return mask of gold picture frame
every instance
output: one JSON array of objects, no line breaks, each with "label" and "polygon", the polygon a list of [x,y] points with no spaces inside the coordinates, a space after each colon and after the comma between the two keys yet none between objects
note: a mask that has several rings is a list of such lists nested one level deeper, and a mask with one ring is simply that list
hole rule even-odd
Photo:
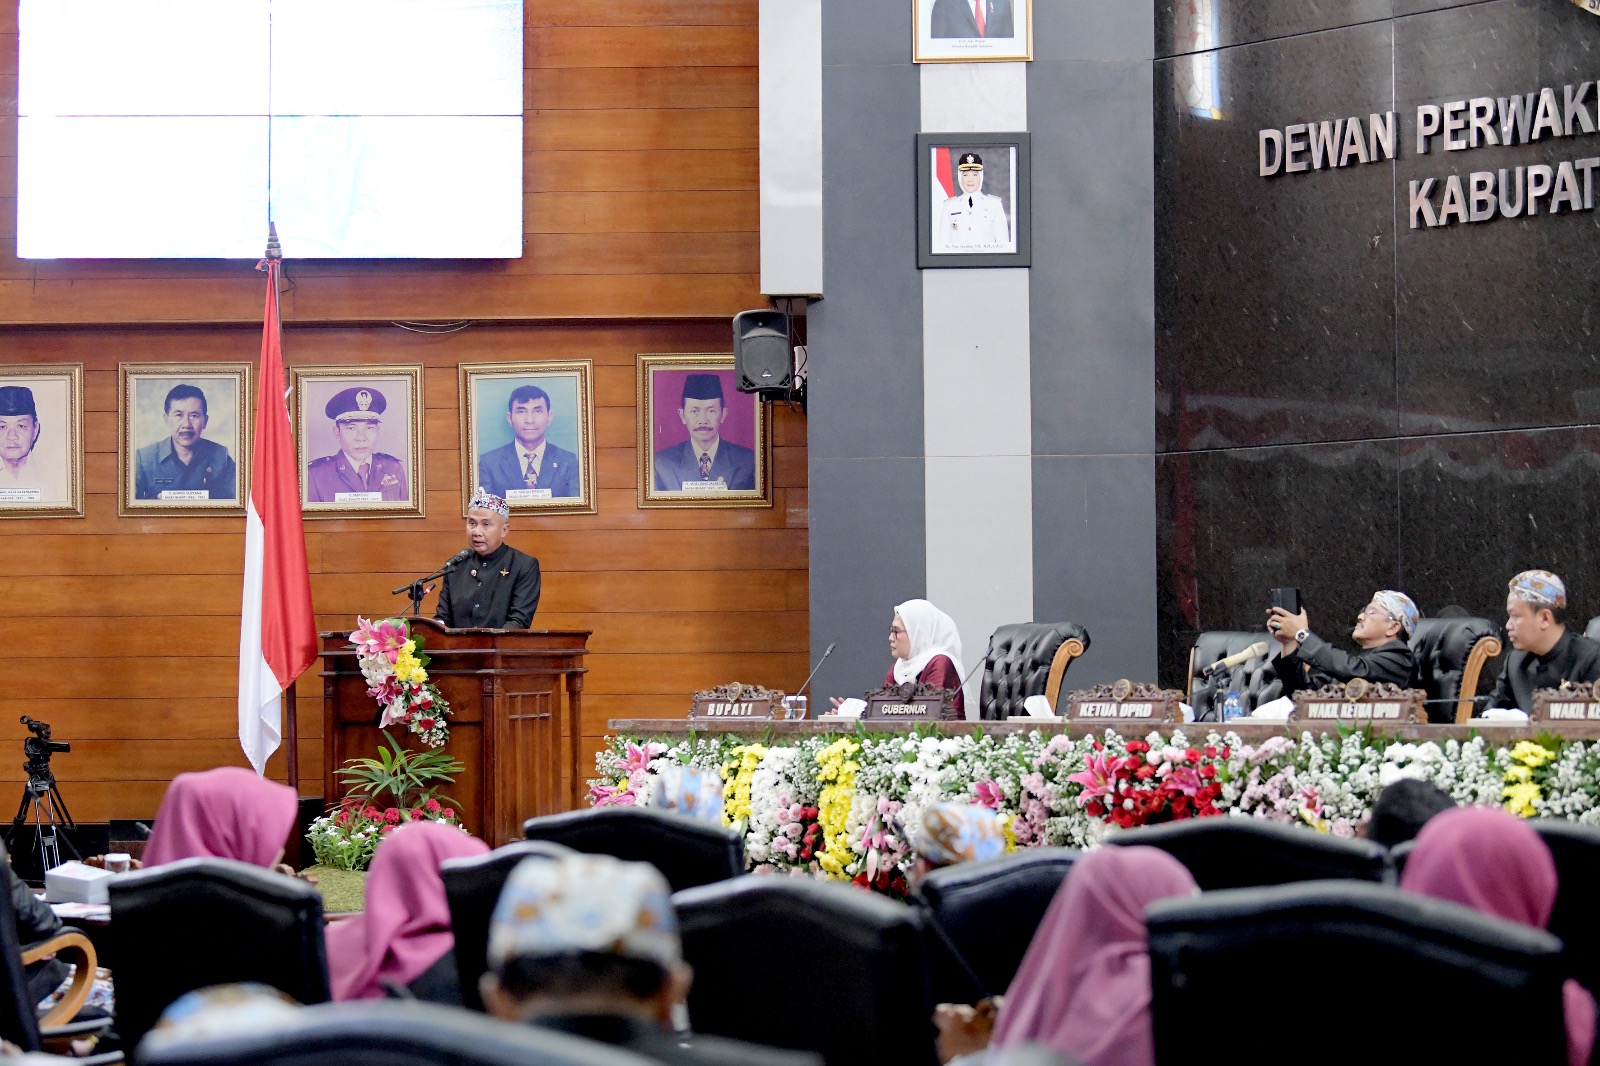
[{"label": "gold picture frame", "polygon": [[303,513],[308,519],[424,517],[426,510],[422,364],[396,365],[298,366],[291,368],[292,414]]},{"label": "gold picture frame", "polygon": [[[0,388],[23,391],[4,393],[5,409],[16,409],[16,414],[0,415],[0,519],[84,518],[83,364],[23,364],[0,367]],[[34,409],[31,416],[22,411],[25,406]]]},{"label": "gold picture frame", "polygon": [[971,0],[914,0],[913,27],[913,63],[1025,62],[1033,60],[1033,0],[984,0],[985,23],[980,34]]},{"label": "gold picture frame", "polygon": [[[460,364],[459,369],[463,517],[472,495],[479,486],[507,500],[513,514],[593,514],[598,512],[594,422],[593,360],[579,360]],[[534,452],[540,456],[533,486],[525,485],[527,445],[537,433]]]},{"label": "gold picture frame", "polygon": [[[755,394],[740,393],[734,387],[736,372],[732,353],[690,353],[682,354],[640,354],[637,358],[637,467],[639,508],[772,508],[771,409]],[[706,409],[714,401],[708,396],[684,396],[691,388],[703,393],[720,391],[719,414]],[[697,446],[707,448],[708,463],[696,464],[689,450]],[[712,421],[691,423],[695,410]],[[711,467],[708,476],[701,476],[695,465]],[[718,388],[712,389],[707,379],[715,379]]]},{"label": "gold picture frame", "polygon": [[244,515],[249,491],[249,452],[252,446],[252,366],[244,362],[119,363],[119,512],[121,516],[215,517]]}]

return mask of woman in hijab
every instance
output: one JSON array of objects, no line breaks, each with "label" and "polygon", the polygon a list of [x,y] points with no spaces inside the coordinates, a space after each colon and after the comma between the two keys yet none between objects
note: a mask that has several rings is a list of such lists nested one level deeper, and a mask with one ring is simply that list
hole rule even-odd
[{"label": "woman in hijab", "polygon": [[988,1062],[1008,1047],[1025,1044],[1045,1045],[1086,1066],[1152,1066],[1155,1060],[1150,1012],[1151,992],[1145,909],[1156,900],[1192,895],[1199,890],[1187,869],[1167,853],[1147,846],[1097,848],[1081,857],[1054,897],[999,1010]]},{"label": "woman in hijab", "polygon": [[[889,630],[890,650],[894,660],[883,682],[885,687],[913,682],[954,690],[954,697],[943,717],[952,720],[965,719],[964,708],[961,642],[954,621],[925,599],[913,599],[897,606]],[[836,710],[842,701],[834,698],[833,703]]]},{"label": "woman in hijab", "polygon": [[[335,1001],[383,997],[386,985],[407,986],[454,952],[454,938],[440,867],[445,859],[487,854],[487,844],[452,826],[425,820],[400,825],[376,848],[364,889],[365,909],[361,915],[329,925],[326,940],[332,996]],[[453,988],[456,1005],[460,1005],[459,986],[452,981],[429,982]],[[433,999],[448,998],[448,993],[429,995]]]},{"label": "woman in hijab", "polygon": [[[1402,890],[1455,902],[1500,918],[1541,929],[1545,928],[1553,910],[1559,885],[1556,867],[1548,848],[1532,828],[1503,809],[1464,807],[1443,811],[1428,821],[1419,833],[1400,880]],[[1596,1032],[1596,1010],[1593,998],[1575,981],[1567,980],[1563,988],[1569,1064],[1589,1063]]]},{"label": "woman in hijab", "polygon": [[294,789],[265,779],[242,767],[224,767],[201,772],[179,774],[168,787],[159,809],[155,825],[142,856],[146,868],[193,857],[215,857],[232,859],[269,869],[281,859],[295,824],[298,798]]}]

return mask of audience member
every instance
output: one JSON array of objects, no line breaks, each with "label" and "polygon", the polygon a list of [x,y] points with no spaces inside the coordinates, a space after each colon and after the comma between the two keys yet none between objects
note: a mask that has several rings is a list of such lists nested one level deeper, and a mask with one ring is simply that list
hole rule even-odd
[{"label": "audience member", "polygon": [[[487,953],[489,968],[480,985],[488,1012],[505,1020],[525,1022],[618,1046],[668,1064],[800,1064],[820,1061],[809,1054],[778,1051],[713,1037],[696,1036],[686,1043],[671,1031],[673,1008],[684,1002],[693,975],[682,956],[668,883],[654,867],[597,855],[575,855],[561,859],[525,859],[510,875],[493,914]],[[753,995],[782,994],[782,989],[752,990]]]},{"label": "audience member", "polygon": [[723,780],[716,771],[680,765],[666,767],[652,779],[654,807],[715,825],[723,825],[725,800]]},{"label": "audience member", "polygon": [[932,805],[925,809],[910,841],[917,854],[910,881],[914,885],[931,870],[964,862],[989,860],[1001,856],[1006,849],[1005,820],[997,811],[975,804],[960,802],[947,802]]},{"label": "audience member", "polygon": [[[1161,899],[1195,894],[1199,890],[1185,866],[1164,852],[1147,846],[1102,847],[1081,857],[1053,899],[1000,1008],[988,1057],[970,1053],[957,1060],[963,1064],[994,1061],[993,1053],[1031,1043],[1048,1047],[1090,1066],[1152,1066],[1155,1060],[1150,1012],[1150,971],[1144,913],[1149,904]],[[942,1052],[961,1052],[956,1026],[940,1018]]]},{"label": "audience member", "polygon": [[1293,614],[1278,606],[1268,611],[1268,630],[1281,647],[1272,664],[1288,696],[1299,690],[1314,690],[1327,684],[1361,678],[1371,682],[1409,686],[1415,672],[1414,656],[1407,642],[1418,621],[1418,610],[1408,595],[1390,590],[1377,591],[1367,606],[1359,613],[1351,637],[1361,649],[1352,655],[1334,647],[1310,631],[1307,611]]},{"label": "audience member", "polygon": [[1547,571],[1531,570],[1516,575],[1508,584],[1506,635],[1513,649],[1487,705],[1496,708],[1515,708],[1531,713],[1535,690],[1558,687],[1562,682],[1589,683],[1600,677],[1600,644],[1567,630],[1567,590],[1561,578]]},{"label": "audience member", "polygon": [[1414,839],[1425,823],[1434,816],[1455,806],[1455,801],[1450,795],[1431,783],[1411,778],[1402,778],[1384,787],[1376,798],[1364,831],[1364,837],[1390,849],[1401,843]]},{"label": "audience member", "polygon": [[[1548,848],[1532,828],[1513,815],[1495,808],[1463,807],[1437,814],[1419,833],[1401,879],[1402,890],[1455,902],[1500,918],[1538,928],[1545,929],[1554,907],[1558,889],[1557,869]],[[1589,1062],[1596,1032],[1596,1008],[1592,997],[1577,982],[1568,980],[1563,989],[1567,1031],[1568,1061],[1573,1066]]]},{"label": "audience member", "polygon": [[278,989],[262,983],[246,982],[211,986],[186,993],[171,1003],[140,1044],[140,1050],[175,1045],[213,1038],[269,1033],[303,1008],[299,1003]]},{"label": "audience member", "polygon": [[330,924],[326,937],[331,991],[335,1001],[384,997],[386,985],[405,987],[437,966],[450,970],[446,979],[429,982],[435,992],[426,998],[461,1004],[458,980],[454,975],[454,936],[440,866],[445,859],[483,855],[490,850],[484,842],[451,825],[426,820],[399,825],[376,849],[364,888],[365,909],[361,915]]},{"label": "audience member", "polygon": [[179,775],[170,783],[158,811],[156,821],[142,859],[146,868],[193,857],[214,857],[232,859],[269,869],[280,861],[295,825],[298,801],[297,793],[288,786],[269,781],[242,767],[225,767]]},{"label": "audience member", "polygon": [[[954,620],[925,599],[913,599],[897,606],[889,630],[890,650],[894,660],[884,679],[883,686],[900,685],[915,682],[953,690],[954,696],[944,717],[953,720],[965,719],[964,707],[961,641]],[[831,701],[836,710],[842,701],[836,698]]]}]

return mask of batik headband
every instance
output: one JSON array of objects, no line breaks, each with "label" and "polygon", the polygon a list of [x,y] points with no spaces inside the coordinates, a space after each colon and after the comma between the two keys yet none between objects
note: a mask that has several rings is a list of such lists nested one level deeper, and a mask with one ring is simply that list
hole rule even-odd
[{"label": "batik headband", "polygon": [[1563,580],[1551,572],[1540,570],[1528,570],[1517,575],[1509,581],[1509,593],[1511,597],[1528,603],[1538,608],[1564,609],[1567,604],[1567,593]]},{"label": "batik headband", "polygon": [[479,509],[489,510],[505,518],[509,517],[509,506],[506,500],[490,493],[479,486],[469,502],[468,510]]},{"label": "batik headband", "polygon": [[668,883],[652,865],[597,855],[574,855],[558,858],[535,857],[523,860],[509,875],[492,915],[487,950],[489,965],[499,967],[516,958],[538,958],[582,954],[607,954],[653,962],[666,969],[681,960],[681,948]]},{"label": "batik headband", "polygon": [[1382,590],[1374,594],[1373,601],[1393,618],[1400,623],[1404,634],[1408,636],[1415,632],[1419,616],[1418,610],[1411,598],[1401,592],[1390,590]]},{"label": "batik headband", "polygon": [[964,803],[940,803],[929,807],[923,812],[920,825],[910,841],[918,854],[937,866],[996,858],[1004,852],[1006,844],[1002,818],[996,811],[977,805]]}]

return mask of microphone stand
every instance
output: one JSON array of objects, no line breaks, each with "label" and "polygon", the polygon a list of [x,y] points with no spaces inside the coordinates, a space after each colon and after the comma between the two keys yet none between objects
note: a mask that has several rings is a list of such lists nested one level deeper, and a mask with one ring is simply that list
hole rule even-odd
[{"label": "microphone stand", "polygon": [[391,595],[408,594],[411,601],[411,617],[419,617],[422,600],[434,586],[426,586],[427,582],[443,577],[453,570],[459,559],[453,559],[434,573],[392,590]]}]

